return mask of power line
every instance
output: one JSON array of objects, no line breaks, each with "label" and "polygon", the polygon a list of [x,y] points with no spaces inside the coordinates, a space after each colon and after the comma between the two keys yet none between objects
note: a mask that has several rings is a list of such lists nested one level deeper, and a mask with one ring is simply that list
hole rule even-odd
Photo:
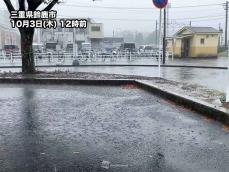
[{"label": "power line", "polygon": [[[105,9],[109,10],[107,9],[120,10],[132,10],[130,11],[137,10],[150,10],[148,11],[143,11],[146,12],[158,12],[156,11],[152,11],[152,9],[156,9],[156,8],[152,6],[152,8],[146,7],[119,7],[107,6],[103,6],[87,5],[80,5],[83,3],[76,4],[72,3],[74,4],[62,4],[58,7],[64,6],[68,7],[85,8],[101,9]],[[193,8],[206,7],[215,6],[219,6],[223,5],[222,3],[219,3],[215,4],[206,4],[198,5],[182,6],[178,6],[170,7],[170,9],[188,8]],[[0,7],[0,10],[4,10],[5,9],[1,9]]]},{"label": "power line", "polygon": [[[170,19],[170,21],[188,20],[186,21],[190,22],[190,20],[195,21],[193,22],[204,21],[210,21],[214,20],[223,19],[222,15],[218,15],[220,16],[205,16],[193,18],[178,18]],[[137,19],[121,18],[111,18],[95,17],[86,17],[89,18],[105,20],[120,21],[132,21],[137,23],[140,22],[152,22],[156,20],[148,19]],[[61,18],[71,18],[74,16],[58,16]],[[206,18],[205,20],[200,20],[198,19],[203,19]],[[174,24],[176,23],[171,23]]]},{"label": "power line", "polygon": [[[125,10],[149,10],[156,9],[156,8],[152,6],[153,7],[121,7],[115,6],[117,7],[111,6],[103,6],[91,5],[87,5],[84,3],[77,2],[77,4],[74,3],[70,4],[61,4],[61,6],[73,7],[82,8],[91,8],[108,9]],[[216,6],[220,6],[224,4],[222,3],[216,3],[214,4],[206,4],[194,5],[178,6],[172,6],[169,8],[175,8],[173,9],[180,8],[196,8],[205,7]],[[3,9],[1,8],[1,10],[5,10]]]},{"label": "power line", "polygon": [[220,17],[224,17],[224,15],[217,15],[215,16],[203,16],[188,18],[180,18],[170,19],[173,20],[188,20],[199,19],[206,18],[206,19]]},{"label": "power line", "polygon": [[191,22],[198,22],[212,21],[218,20],[222,19],[222,20],[226,18],[224,17],[218,17],[220,18],[216,18],[208,20],[197,20],[195,21],[195,20]]},{"label": "power line", "polygon": [[200,5],[186,6],[175,6],[170,8],[194,8],[203,7],[216,6],[221,6],[222,4],[223,3],[219,3],[217,4],[210,4]]},{"label": "power line", "polygon": [[[106,9],[124,10],[151,10],[156,8],[154,7],[151,8],[147,7],[119,7],[115,6],[117,7],[111,6],[97,6],[93,5],[93,6],[88,5],[84,5],[68,4],[62,4],[62,6],[74,7],[81,8],[91,8]],[[183,6],[179,6],[169,7],[172,8],[195,8],[204,7],[215,6],[219,6],[223,4],[221,3],[217,3],[219,4],[209,4],[197,5]]]},{"label": "power line", "polygon": [[[221,17],[220,18],[224,17],[224,15],[222,15],[218,14],[220,15],[208,16],[202,16],[186,18],[174,18],[170,19],[171,21],[180,20],[194,20],[205,19],[206,17],[206,20],[211,20],[211,18],[217,18]],[[145,19],[139,18],[141,19],[134,18],[136,19],[124,18],[106,18],[109,20],[124,20],[139,21],[151,21],[151,22],[154,20],[150,19]],[[74,16],[66,16],[64,18],[71,18]],[[91,17],[94,18],[100,18],[98,17]],[[59,17],[64,17],[60,15]],[[105,19],[104,17],[103,19]]]}]

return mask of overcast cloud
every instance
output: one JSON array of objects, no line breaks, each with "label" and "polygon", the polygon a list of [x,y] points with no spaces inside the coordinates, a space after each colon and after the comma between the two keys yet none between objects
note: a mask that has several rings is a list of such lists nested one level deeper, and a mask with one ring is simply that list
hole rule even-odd
[{"label": "overcast cloud", "polygon": [[[154,8],[151,0],[99,0],[93,3],[92,0],[66,0],[64,4],[57,5],[55,8],[58,12],[59,17],[88,17],[93,18],[96,22],[100,22],[104,23],[105,33],[107,36],[112,35],[113,31],[116,33],[124,30],[128,30],[146,32],[150,32],[155,30],[155,22],[159,17],[159,9]],[[169,11],[169,16],[171,24],[170,25],[170,33],[174,32],[178,29],[184,25],[188,25],[191,20],[193,26],[210,26],[218,28],[220,23],[223,28],[224,28],[225,19],[224,18],[225,12],[222,5],[207,6],[203,6],[196,8],[175,8],[173,7],[186,6],[193,6],[213,4],[222,4],[226,1],[220,0],[191,0],[171,0],[170,2],[172,7]],[[99,6],[113,7],[132,8],[150,8],[148,9],[141,10],[133,9],[135,10],[127,9],[112,9],[96,8]],[[6,9],[6,8],[2,0],[0,4],[2,9]],[[76,7],[78,6],[84,6],[86,7]],[[172,21],[171,19],[177,19]],[[91,8],[87,7],[90,6]]]}]

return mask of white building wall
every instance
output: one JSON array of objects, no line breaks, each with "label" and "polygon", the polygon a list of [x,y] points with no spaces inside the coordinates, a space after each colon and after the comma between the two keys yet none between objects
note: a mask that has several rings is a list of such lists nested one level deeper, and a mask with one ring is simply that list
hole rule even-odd
[{"label": "white building wall", "polygon": [[104,31],[103,24],[101,23],[92,23],[90,24],[89,25],[89,38],[92,39],[103,39],[104,37]]},{"label": "white building wall", "polygon": [[88,27],[87,29],[74,29],[74,33],[73,34],[73,29],[65,28],[66,29],[59,28],[52,30],[54,29],[42,29],[41,34],[41,41],[44,45],[49,42],[50,43],[56,43],[62,47],[64,49],[66,48],[68,44],[72,44],[75,42],[80,48],[81,43],[84,42],[93,42],[91,41],[92,39],[94,43],[102,42],[102,40],[104,37],[104,33],[103,24],[99,23],[91,23],[91,20],[89,20]]},{"label": "white building wall", "polygon": [[11,27],[10,19],[9,16],[9,12],[6,10],[0,10],[0,42],[0,49],[3,49],[4,47],[4,45],[15,45],[19,47],[20,49],[20,35],[18,29],[14,28]]},{"label": "white building wall", "polygon": [[3,50],[3,39],[2,30],[0,28],[0,51]]}]

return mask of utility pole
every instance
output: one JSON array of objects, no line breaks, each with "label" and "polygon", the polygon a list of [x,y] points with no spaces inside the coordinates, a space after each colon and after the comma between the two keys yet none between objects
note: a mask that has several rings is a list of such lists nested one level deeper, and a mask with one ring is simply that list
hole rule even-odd
[{"label": "utility pole", "polygon": [[156,43],[158,43],[158,21],[156,19],[156,32],[155,30],[156,34]]},{"label": "utility pole", "polygon": [[167,8],[166,6],[167,10],[167,36],[170,36],[170,31],[169,24],[170,26],[169,18],[169,14],[171,6],[171,3],[168,3]]},{"label": "utility pole", "polygon": [[[220,34],[218,42],[218,48],[220,48],[221,38],[221,34]],[[219,33],[221,29],[221,24],[219,22]]]},{"label": "utility pole", "polygon": [[73,28],[73,56],[75,60],[78,54],[78,49],[76,36],[77,32],[76,34],[77,30],[76,28]]},{"label": "utility pole", "polygon": [[225,29],[225,47],[227,50],[228,46],[228,11],[229,3],[227,0],[226,3],[224,5],[226,13]]},{"label": "utility pole", "polygon": [[166,16],[167,18],[166,12],[166,8],[164,8],[164,27],[163,42],[163,64],[165,64],[166,56],[166,33],[167,23],[166,25],[167,21]]}]

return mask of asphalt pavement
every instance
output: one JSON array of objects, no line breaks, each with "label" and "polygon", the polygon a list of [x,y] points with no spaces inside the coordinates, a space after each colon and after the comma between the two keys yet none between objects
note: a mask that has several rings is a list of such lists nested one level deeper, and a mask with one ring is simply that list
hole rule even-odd
[{"label": "asphalt pavement", "polygon": [[181,107],[179,107],[142,90],[128,86],[118,87],[59,86],[17,85],[0,85],[0,102],[1,106],[0,117],[0,171],[7,172],[100,172],[176,172],[223,172],[228,171],[229,165],[229,136],[228,129],[220,124]]}]

